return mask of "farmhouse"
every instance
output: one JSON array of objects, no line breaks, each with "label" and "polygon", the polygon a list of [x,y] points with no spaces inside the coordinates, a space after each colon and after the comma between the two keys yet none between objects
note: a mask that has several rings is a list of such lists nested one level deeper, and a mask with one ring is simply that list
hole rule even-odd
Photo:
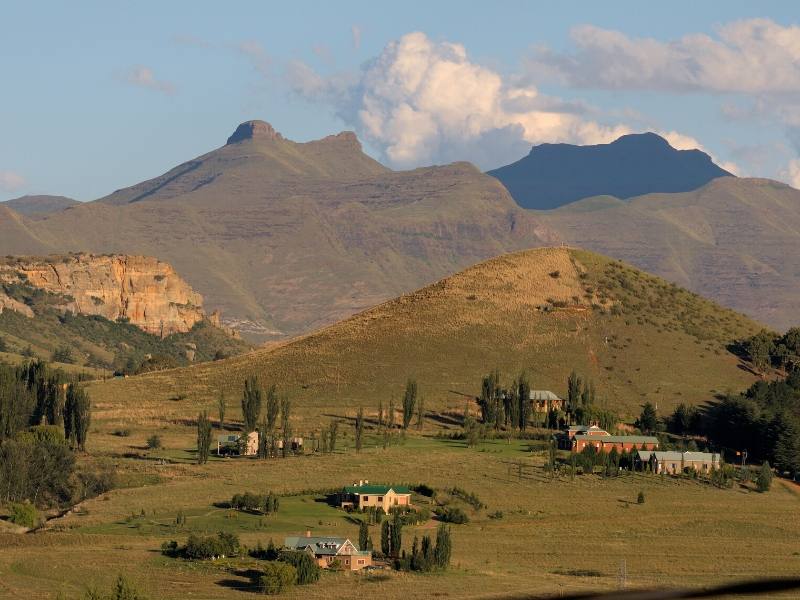
[{"label": "farmhouse", "polygon": [[592,446],[599,452],[610,452],[612,448],[616,448],[618,452],[640,450],[657,450],[659,443],[658,438],[653,436],[633,435],[605,435],[599,434],[586,433],[573,435],[571,441],[571,450],[574,452],[581,452],[588,446]]},{"label": "farmhouse", "polygon": [[242,434],[226,434],[218,436],[217,441],[217,454],[238,454],[248,456],[253,456],[257,454],[258,450],[258,433],[254,431],[247,434],[246,436]]},{"label": "farmhouse", "polygon": [[304,551],[314,556],[319,566],[323,568],[337,567],[346,570],[354,571],[362,569],[372,564],[371,552],[359,550],[349,539],[336,537],[312,537],[309,531],[304,537],[286,537],[284,544],[289,550]]},{"label": "farmhouse", "polygon": [[573,425],[557,436],[558,443],[558,447],[562,449],[568,450],[572,449],[573,439],[576,435],[601,436],[611,436],[608,432],[596,425]]},{"label": "farmhouse", "polygon": [[560,398],[555,394],[548,390],[531,390],[529,398],[532,404],[533,411],[538,413],[550,410],[562,410],[564,405],[564,400]]},{"label": "farmhouse", "polygon": [[650,465],[651,471],[658,474],[662,473],[675,474],[682,473],[689,468],[701,473],[708,473],[713,469],[719,469],[721,461],[720,454],[715,453],[697,452],[688,451],[684,452],[672,451],[645,451],[639,450],[637,454],[637,463]]},{"label": "farmhouse", "polygon": [[399,506],[406,507],[411,505],[411,492],[407,487],[370,484],[366,479],[350,486],[346,486],[339,495],[339,505],[343,508],[353,507],[362,510],[371,507],[381,508],[387,514],[391,508]]}]

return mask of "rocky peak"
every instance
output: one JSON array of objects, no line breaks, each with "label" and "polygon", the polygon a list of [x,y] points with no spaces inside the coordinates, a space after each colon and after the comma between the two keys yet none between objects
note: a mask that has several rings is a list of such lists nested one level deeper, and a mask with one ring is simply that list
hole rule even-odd
[{"label": "rocky peak", "polygon": [[351,147],[359,150],[360,151],[362,147],[356,135],[353,131],[343,131],[337,134],[326,136],[320,140],[320,142]]},{"label": "rocky peak", "polygon": [[284,140],[283,136],[272,127],[269,123],[259,120],[251,120],[240,124],[231,136],[227,140],[227,145],[238,143],[246,140],[255,139]]}]

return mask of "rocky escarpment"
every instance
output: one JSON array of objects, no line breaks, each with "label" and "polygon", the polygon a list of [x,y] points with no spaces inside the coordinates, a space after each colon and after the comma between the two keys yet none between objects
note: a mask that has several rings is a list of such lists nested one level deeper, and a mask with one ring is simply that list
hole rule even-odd
[{"label": "rocky escarpment", "polygon": [[4,308],[18,311],[32,317],[29,307],[16,301],[10,291],[16,286],[31,286],[63,298],[58,308],[82,314],[102,316],[111,320],[124,319],[150,333],[163,336],[179,332],[186,332],[206,317],[202,304],[202,297],[166,263],[152,257],[121,255],[72,254],[65,256],[7,258],[0,265],[0,283],[5,284],[6,292],[0,287],[0,313]]}]

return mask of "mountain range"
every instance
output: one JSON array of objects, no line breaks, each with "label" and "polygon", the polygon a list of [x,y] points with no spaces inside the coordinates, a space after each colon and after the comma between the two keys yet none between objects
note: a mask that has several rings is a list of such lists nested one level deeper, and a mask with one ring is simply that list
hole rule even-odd
[{"label": "mountain range", "polygon": [[[705,185],[687,192],[650,194],[626,199],[604,196],[569,203],[555,210],[535,211],[521,207],[496,177],[486,175],[467,162],[393,172],[365,154],[353,132],[346,132],[302,144],[287,139],[262,120],[241,123],[223,146],[180,165],[155,178],[114,192],[103,198],[47,214],[23,215],[5,203],[0,204],[0,254],[46,254],[76,251],[148,255],[169,262],[204,298],[209,310],[222,309],[223,322],[238,329],[251,340],[279,339],[312,331],[493,256],[537,246],[567,244],[584,247],[619,258],[706,295],[774,327],[784,328],[796,321],[800,284],[800,223],[800,192],[777,182],[728,176],[700,152],[678,152],[653,136],[625,136],[623,145],[644,143],[709,166]],[[576,172],[597,171],[590,151]]]},{"label": "mountain range", "polygon": [[79,201],[64,196],[46,195],[27,195],[2,202],[2,204],[18,213],[22,215],[30,216],[58,212],[72,206],[79,204]]},{"label": "mountain range", "polygon": [[699,150],[676,150],[662,137],[654,133],[623,135],[612,143],[581,146],[566,144],[542,144],[533,147],[528,155],[512,164],[487,172],[501,181],[520,205],[527,208],[545,210],[556,208],[584,198],[601,195],[609,195],[623,200],[646,194],[684,192],[694,190],[719,177],[729,177],[733,175],[713,163],[710,156]]}]

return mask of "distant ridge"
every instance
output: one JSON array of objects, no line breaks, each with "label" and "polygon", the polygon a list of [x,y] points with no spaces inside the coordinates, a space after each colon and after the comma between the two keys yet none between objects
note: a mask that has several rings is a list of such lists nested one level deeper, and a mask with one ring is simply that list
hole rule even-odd
[{"label": "distant ridge", "polygon": [[624,135],[610,144],[582,146],[566,144],[544,144],[533,147],[527,156],[514,163],[488,172],[504,184],[518,204],[526,208],[550,210],[587,197],[606,195],[624,199],[651,193],[668,193],[692,191],[701,187],[716,178],[733,175],[715,164],[708,155],[699,150],[676,150],[662,137],[654,133]]},{"label": "distant ridge", "polygon": [[40,214],[48,214],[60,211],[81,203],[78,201],[64,196],[50,195],[27,195],[6,201],[2,204],[20,214],[28,216]]}]

